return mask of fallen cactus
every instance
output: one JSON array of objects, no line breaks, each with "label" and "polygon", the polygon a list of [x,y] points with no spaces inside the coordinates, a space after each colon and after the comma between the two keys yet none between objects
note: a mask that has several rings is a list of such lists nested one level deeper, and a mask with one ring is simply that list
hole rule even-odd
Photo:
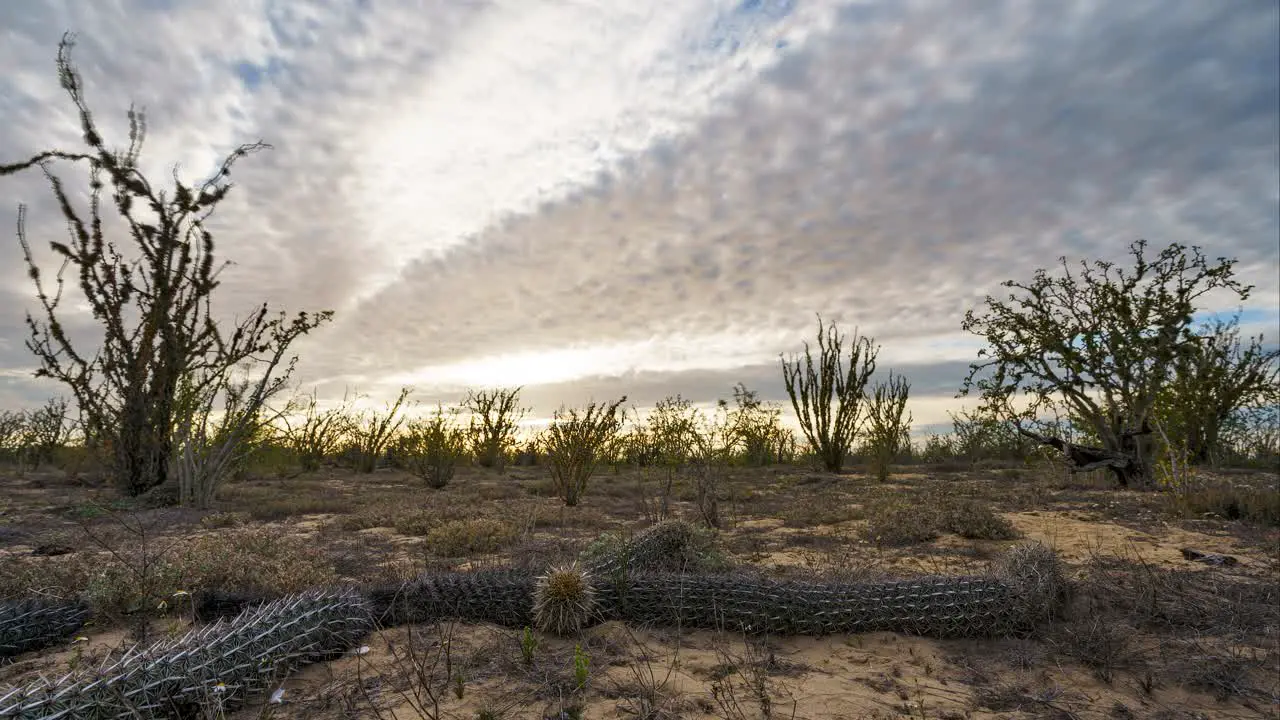
[{"label": "fallen cactus", "polygon": [[298,665],[325,659],[349,648],[373,629],[367,600],[357,592],[348,590],[315,590],[287,596],[248,611],[228,622],[222,621],[143,649],[135,648],[96,671],[70,674],[58,679],[43,679],[0,695],[0,718],[28,720],[113,720],[125,718],[192,718],[201,707],[229,708]]}]

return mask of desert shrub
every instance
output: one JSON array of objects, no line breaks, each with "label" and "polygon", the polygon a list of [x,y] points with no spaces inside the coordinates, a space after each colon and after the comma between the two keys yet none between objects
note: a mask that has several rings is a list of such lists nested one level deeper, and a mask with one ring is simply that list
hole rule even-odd
[{"label": "desert shrub", "polygon": [[794,453],[794,437],[790,430],[781,425],[782,405],[762,402],[755,391],[748,390],[742,382],[733,387],[734,405],[727,418],[733,442],[733,450],[737,452],[742,462],[749,467],[762,467],[770,464],[786,462],[788,457]]},{"label": "desert shrub", "polygon": [[1058,653],[1076,660],[1091,670],[1096,677],[1103,682],[1109,684],[1115,679],[1117,671],[1131,666],[1139,657],[1135,642],[1136,630],[1122,621],[1100,617],[1089,617],[1070,624],[1065,624],[1056,628],[1051,641]]},{"label": "desert shrub", "polygon": [[617,408],[626,400],[625,396],[610,405],[591,403],[583,410],[571,409],[567,411],[562,408],[556,412],[543,437],[552,478],[560,497],[568,507],[577,505],[597,464],[611,453],[621,427],[621,418]]},{"label": "desert shrub", "polygon": [[0,459],[10,463],[18,458],[20,448],[25,436],[26,417],[24,412],[4,410],[0,412]]},{"label": "desert shrub", "polygon": [[467,433],[455,420],[456,413],[447,415],[440,405],[428,419],[412,421],[407,425],[398,448],[401,461],[412,474],[424,480],[429,487],[439,489],[448,485],[455,473],[458,462],[466,455]]},{"label": "desert shrub", "polygon": [[425,536],[426,545],[433,554],[445,557],[458,557],[479,553],[490,553],[495,552],[513,543],[519,537],[516,529],[511,525],[495,519],[485,518],[446,521],[431,529]]},{"label": "desert shrub", "polygon": [[904,377],[895,377],[891,372],[887,381],[876,384],[867,403],[868,415],[865,443],[872,471],[880,482],[885,482],[889,478],[891,464],[905,448],[910,446],[910,435],[911,414],[906,409],[910,386]]},{"label": "desert shrub", "polygon": [[861,532],[865,539],[879,546],[902,546],[932,541],[939,536],[937,511],[917,498],[894,496],[869,503],[867,509],[868,524]]},{"label": "desert shrub", "polygon": [[345,434],[348,445],[348,450],[355,463],[355,468],[361,473],[372,473],[377,467],[379,461],[396,432],[404,421],[404,417],[399,415],[399,411],[412,390],[406,387],[402,389],[396,401],[387,407],[386,413],[374,413],[362,414],[347,425]]},{"label": "desert shrub", "polygon": [[283,529],[258,527],[237,529],[198,537],[189,542],[174,562],[181,572],[182,582],[179,588],[190,591],[204,589],[259,591],[267,593],[294,592],[335,581],[335,575],[330,562],[312,540],[289,532]]},{"label": "desert shrub", "polygon": [[1230,520],[1238,520],[1280,527],[1280,494],[1275,487],[1260,486],[1226,481],[1203,480],[1194,482],[1180,491],[1167,495],[1167,505],[1174,514],[1185,517],[1202,517],[1211,515]]},{"label": "desert shrub", "polygon": [[925,440],[922,446],[915,451],[915,455],[923,462],[932,464],[949,463],[954,462],[957,456],[955,443],[952,437],[935,434],[931,434]]},{"label": "desert shrub", "polygon": [[987,407],[972,411],[962,410],[957,413],[947,413],[952,421],[952,435],[949,439],[951,458],[945,459],[961,458],[972,465],[984,460],[1013,460],[1025,458],[1033,449],[1031,441],[1018,433],[1012,423],[1000,419]]},{"label": "desert shrub", "polygon": [[69,403],[63,398],[52,398],[40,409],[24,412],[18,435],[18,447],[17,458],[23,469],[38,470],[41,465],[54,461],[56,451],[66,445],[70,438],[71,430],[70,418],[67,413]]},{"label": "desert shrub", "polygon": [[[319,412],[315,391],[303,400],[293,400],[278,421],[282,427],[278,440],[293,453],[304,471],[314,471],[320,468],[324,460],[337,452],[350,420],[347,416],[349,405],[345,397],[343,406]],[[289,420],[289,414],[302,411],[301,419]]]},{"label": "desert shrub", "polygon": [[742,439],[739,433],[741,417],[734,418],[728,410],[725,402],[721,401],[714,419],[700,423],[691,439],[691,451],[687,471],[693,482],[695,504],[704,523],[710,528],[721,528],[721,519],[719,509],[721,486],[727,475],[735,445]]},{"label": "desert shrub", "polygon": [[1018,538],[1022,535],[1008,519],[994,512],[990,506],[972,498],[941,498],[938,510],[938,519],[940,528],[968,539],[999,540],[1009,540]]},{"label": "desert shrub", "polygon": [[528,408],[518,408],[520,386],[513,389],[501,388],[469,392],[463,404],[471,415],[468,431],[468,441],[476,463],[482,467],[502,469],[508,455],[515,446],[519,422],[528,412]]},{"label": "desert shrub", "polygon": [[169,598],[185,587],[183,570],[171,557],[141,558],[134,556],[122,556],[101,563],[83,588],[85,598],[96,615],[118,621],[128,616],[153,615],[164,609]]}]

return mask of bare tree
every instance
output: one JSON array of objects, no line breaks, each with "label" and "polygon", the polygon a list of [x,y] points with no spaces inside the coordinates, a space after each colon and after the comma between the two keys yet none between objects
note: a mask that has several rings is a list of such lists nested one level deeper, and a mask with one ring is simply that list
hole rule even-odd
[{"label": "bare tree", "polygon": [[[25,317],[32,337],[25,344],[41,361],[36,376],[54,378],[70,388],[85,424],[85,435],[100,439],[111,448],[112,473],[124,491],[135,496],[167,481],[176,423],[189,415],[230,367],[288,345],[332,316],[331,312],[271,318],[264,303],[225,337],[212,316],[210,300],[225,264],[215,267],[214,241],[204,224],[232,186],[227,180],[234,162],[268,146],[260,142],[240,146],[225,159],[214,176],[198,186],[185,185],[174,172],[174,196],[155,190],[137,167],[146,127],[144,114],[129,109],[130,145],[123,153],[107,150],[83,98],[81,78],[70,60],[73,37],[68,33],[60,43],[57,64],[61,84],[76,105],[89,154],[47,150],[17,164],[0,165],[0,177],[38,166],[48,180],[70,230],[69,242],[50,241],[49,246],[62,260],[52,297],[47,291],[25,235],[25,207],[19,207],[18,236],[45,318]],[[64,286],[63,274],[69,265],[76,268],[80,289],[104,332],[101,346],[92,357],[74,347],[57,314]],[[90,171],[90,208],[87,220],[74,206],[61,180],[49,168],[54,160],[88,164]],[[104,240],[100,194],[109,183],[116,209],[128,225],[140,258],[126,258],[115,243]],[[186,389],[184,404],[178,390],[184,379],[198,383]]]},{"label": "bare tree", "polygon": [[806,438],[829,472],[840,472],[860,427],[861,402],[869,378],[875,369],[875,361],[879,349],[870,338],[860,337],[855,330],[847,366],[842,364],[844,336],[839,333],[834,322],[826,328],[820,316],[818,322],[818,338],[819,356],[816,368],[809,344],[805,342],[803,364],[799,358],[781,360],[786,389]]},{"label": "bare tree", "polygon": [[[1030,285],[1007,280],[1003,286],[1022,291],[1021,295],[1010,294],[1007,302],[987,296],[985,315],[967,311],[962,329],[983,336],[987,343],[965,379],[960,396],[978,388],[985,407],[1013,421],[1022,434],[1064,452],[1076,472],[1107,466],[1122,486],[1150,486],[1152,479],[1151,413],[1169,377],[1169,368],[1196,352],[1197,339],[1190,329],[1196,299],[1219,287],[1246,299],[1252,288],[1233,279],[1234,260],[1220,258],[1212,267],[1198,248],[1172,244],[1151,261],[1145,255],[1146,241],[1140,240],[1130,245],[1135,264],[1129,271],[1104,261],[1082,262],[1080,276],[1073,276],[1064,256],[1062,277],[1050,277],[1044,269],[1037,270]],[[1102,447],[1080,445],[1022,427],[1056,403],[1064,403],[1072,419],[1083,424]],[[1011,400],[1020,395],[1030,401],[1024,410],[1014,411]]]}]

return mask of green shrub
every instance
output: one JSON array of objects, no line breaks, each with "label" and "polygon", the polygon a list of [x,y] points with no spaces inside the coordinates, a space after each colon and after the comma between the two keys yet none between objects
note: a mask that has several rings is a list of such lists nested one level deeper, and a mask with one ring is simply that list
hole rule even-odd
[{"label": "green shrub", "polygon": [[556,412],[552,423],[545,432],[544,444],[552,478],[558,493],[566,506],[577,506],[598,463],[611,456],[623,422],[617,408],[627,399],[624,395],[620,400],[608,405],[591,403],[583,410],[571,409],[567,411],[562,408]]}]

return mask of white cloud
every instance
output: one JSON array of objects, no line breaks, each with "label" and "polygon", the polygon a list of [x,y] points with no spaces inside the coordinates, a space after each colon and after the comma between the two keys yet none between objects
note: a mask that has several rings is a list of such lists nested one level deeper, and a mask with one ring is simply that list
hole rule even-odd
[{"label": "white cloud", "polygon": [[[79,148],[77,121],[53,74],[53,55],[63,28],[81,31],[76,54],[97,120],[115,146],[125,142],[124,111],[132,98],[150,114],[145,170],[157,182],[179,161],[186,179],[202,178],[236,144],[262,138],[276,149],[244,159],[232,176],[237,185],[212,222],[222,255],[235,259],[214,309],[229,318],[264,300],[288,310],[337,308],[337,320],[299,343],[301,381],[333,394],[352,384],[385,398],[406,382],[444,396],[459,384],[522,384],[575,398],[574,387],[614,397],[641,383],[647,398],[663,383],[710,402],[744,375],[777,396],[776,358],[813,336],[815,311],[881,341],[880,367],[910,367],[936,389],[976,348],[958,329],[963,314],[1004,281],[1055,265],[1057,256],[1122,259],[1128,242],[1203,244],[1208,254],[1239,256],[1241,274],[1258,285],[1249,306],[1276,307],[1280,199],[1276,6],[1249,2],[1216,9],[1197,2],[991,2],[961,12],[950,2],[536,2],[255,1],[226,6],[164,0],[95,2],[36,2],[0,7],[0,163],[52,146]],[[36,249],[66,231],[42,178],[0,178],[0,227],[12,228],[17,202],[26,202]],[[34,305],[16,244],[0,242],[0,337],[25,338],[21,308]],[[19,341],[0,344],[0,368],[32,364]],[[7,384],[4,396],[38,404],[48,386]],[[83,313],[73,323],[77,337],[94,329]],[[547,414],[559,402],[547,394],[534,410]],[[931,417],[954,399],[938,397]]]}]

